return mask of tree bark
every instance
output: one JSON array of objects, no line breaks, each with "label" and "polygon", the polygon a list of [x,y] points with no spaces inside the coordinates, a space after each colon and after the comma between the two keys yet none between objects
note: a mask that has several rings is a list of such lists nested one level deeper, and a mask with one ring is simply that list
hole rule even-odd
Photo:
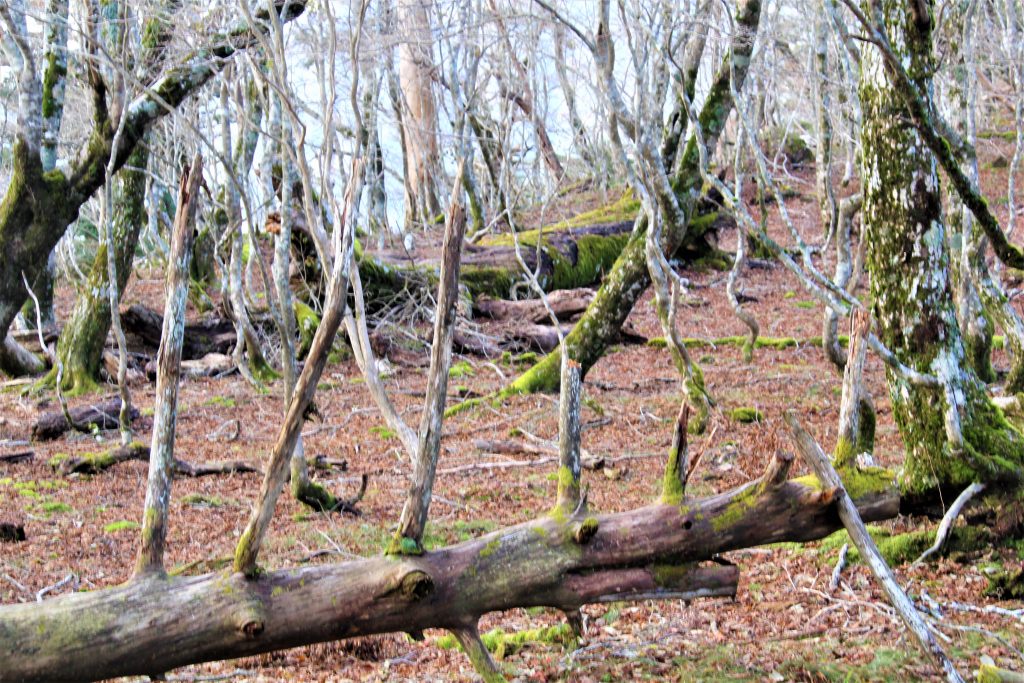
[{"label": "tree bark", "polygon": [[[915,385],[889,368],[887,372],[892,411],[908,452],[903,483],[908,491],[920,491],[940,485],[964,487],[974,482],[1018,478],[1024,452],[1024,441],[986,397],[984,388],[967,359],[949,280],[950,260],[943,221],[935,159],[919,129],[903,124],[911,116],[902,85],[894,82],[877,49],[865,51],[860,90],[864,116],[862,131],[864,194],[863,216],[873,304],[881,341],[911,368],[938,376],[942,388]],[[921,7],[903,0],[886,0],[877,7],[888,33],[888,40],[918,93],[931,93],[931,75],[933,71],[930,2]]]},{"label": "tree bark", "polygon": [[[77,300],[71,316],[61,333],[57,346],[57,357],[63,365],[62,388],[68,395],[80,394],[97,388],[103,350],[111,324],[111,311],[108,294],[107,244],[101,244],[94,258],[88,279]],[[140,145],[129,158],[126,167],[120,171],[116,194],[113,230],[117,268],[117,293],[122,293],[130,278],[136,248],[141,230],[147,221],[145,206],[146,165],[148,161],[148,151]],[[55,381],[57,369],[53,368],[47,381]]]}]

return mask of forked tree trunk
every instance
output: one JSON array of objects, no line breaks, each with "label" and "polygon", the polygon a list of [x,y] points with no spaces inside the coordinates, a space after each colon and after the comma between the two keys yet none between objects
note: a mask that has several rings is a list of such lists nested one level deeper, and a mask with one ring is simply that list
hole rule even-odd
[{"label": "forked tree trunk", "polygon": [[[906,366],[936,375],[945,389],[915,385],[888,369],[888,383],[893,412],[907,451],[904,486],[912,492],[942,484],[964,486],[973,482],[1017,477],[1024,452],[1024,441],[987,398],[982,384],[967,359],[949,280],[950,259],[941,212],[941,200],[935,159],[917,129],[903,123],[909,116],[904,96],[891,80],[877,49],[865,51],[860,90],[864,116],[862,132],[864,193],[864,223],[873,305],[881,339]],[[932,55],[930,2],[917,4],[901,0],[885,0],[878,4],[893,49],[920,93],[930,97],[934,63]]]}]

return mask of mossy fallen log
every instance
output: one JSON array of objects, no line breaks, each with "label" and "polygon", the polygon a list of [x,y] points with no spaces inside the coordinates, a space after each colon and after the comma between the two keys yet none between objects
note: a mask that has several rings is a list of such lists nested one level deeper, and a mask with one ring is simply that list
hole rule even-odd
[{"label": "mossy fallen log", "polygon": [[[143,576],[111,588],[71,594],[38,603],[0,606],[0,681],[79,681],[138,674],[155,676],[187,664],[245,656],[301,645],[386,632],[421,633],[425,628],[467,629],[486,613],[520,607],[553,607],[570,613],[584,604],[619,600],[680,599],[735,595],[739,568],[734,565],[701,565],[723,552],[782,541],[804,542],[821,538],[839,528],[832,491],[809,479],[785,480],[791,459],[775,458],[761,480],[710,498],[681,500],[608,515],[552,515],[496,531],[468,542],[414,556],[383,556],[342,563],[260,573],[253,577],[225,572],[189,577]],[[864,519],[876,521],[896,516],[900,504],[893,477],[871,477],[876,486],[851,492]],[[585,525],[592,533],[575,533]]]}]

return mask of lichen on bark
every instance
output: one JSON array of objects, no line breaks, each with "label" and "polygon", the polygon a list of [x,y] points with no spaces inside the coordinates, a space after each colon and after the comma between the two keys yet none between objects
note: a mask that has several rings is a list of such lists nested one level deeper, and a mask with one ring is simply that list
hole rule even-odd
[{"label": "lichen on bark", "polygon": [[[962,485],[977,481],[1018,479],[1024,452],[1024,440],[988,398],[974,369],[969,363],[954,304],[948,243],[942,218],[939,181],[935,158],[916,128],[903,124],[909,116],[904,97],[890,78],[877,51],[865,52],[860,88],[864,117],[861,138],[863,150],[864,222],[874,315],[881,339],[906,366],[937,376],[946,388],[915,385],[889,368],[888,383],[894,419],[904,440],[906,459],[901,486],[910,493],[942,485]],[[909,8],[904,0],[885,0],[877,5],[889,34],[889,40],[917,88],[930,97],[933,68],[930,14]],[[963,445],[951,439],[950,419],[958,420]]]}]

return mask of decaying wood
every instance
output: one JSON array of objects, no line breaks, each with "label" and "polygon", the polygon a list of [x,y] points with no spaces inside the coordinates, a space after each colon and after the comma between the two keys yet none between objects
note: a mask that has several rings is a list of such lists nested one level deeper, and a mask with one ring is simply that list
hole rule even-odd
[{"label": "decaying wood", "polygon": [[[631,511],[590,517],[595,533],[579,546],[571,534],[581,520],[546,517],[492,532],[480,538],[417,556],[382,557],[251,575],[241,573],[134,580],[113,588],[61,596],[40,604],[0,606],[0,681],[84,680],[135,674],[156,674],[190,663],[239,657],[293,646],[370,634],[459,627],[489,612],[538,605],[571,611],[586,603],[655,598],[694,598],[735,594],[738,567],[694,564],[728,551],[782,541],[805,542],[831,534],[839,525],[830,495],[806,481],[792,480],[773,485],[756,482],[706,499],[688,499],[685,506],[658,503]],[[894,485],[866,492],[856,501],[861,517],[872,522],[897,515],[900,499]]]},{"label": "decaying wood", "polygon": [[[529,299],[513,301],[482,296],[474,302],[474,310],[481,315],[497,320],[507,320],[528,321],[534,323],[550,323],[549,313],[540,299]],[[588,288],[557,290],[547,294],[548,305],[560,321],[570,320],[575,316],[582,313],[594,298],[595,291]]]},{"label": "decaying wood", "polygon": [[566,514],[572,514],[574,510],[585,504],[581,494],[581,443],[580,409],[582,394],[581,366],[569,358],[567,354],[563,354],[561,372],[559,411],[558,419],[559,429],[559,463],[556,507]]},{"label": "decaying wood", "polygon": [[191,259],[195,232],[194,223],[203,166],[202,156],[197,152],[190,167],[181,177],[168,259],[169,264],[164,285],[165,305],[162,330],[157,359],[156,397],[141,538],[141,544],[136,565],[136,575],[150,574],[164,575],[163,554],[166,540],[172,479],[177,464],[174,453],[177,418],[177,402]]},{"label": "decaying wood", "polygon": [[34,451],[23,451],[7,454],[0,454],[0,463],[11,464],[23,462],[31,460],[34,458]]},{"label": "decaying wood", "polygon": [[[485,453],[508,455],[524,455],[547,456],[559,455],[559,450],[557,444],[551,443],[533,442],[517,439],[494,440],[490,439],[477,439],[473,441],[474,447]],[[581,448],[581,465],[583,469],[596,471],[602,469],[606,463],[605,458],[593,455]]]},{"label": "decaying wood", "polygon": [[[229,354],[235,345],[236,335],[233,322],[225,319],[215,319],[207,321],[185,325],[182,356],[186,360],[197,360],[210,353]],[[141,304],[134,304],[122,313],[122,323],[126,334],[136,337],[146,346],[152,348],[159,348],[163,324],[163,314]]]},{"label": "decaying wood", "polygon": [[836,491],[835,499],[839,516],[847,530],[852,541],[881,585],[889,600],[915,638],[925,655],[933,659],[951,683],[963,683],[963,679],[932,634],[923,618],[897,581],[867,530],[856,504],[848,496],[841,479],[827,456],[813,438],[800,425],[793,411],[787,411],[785,417],[799,451],[820,481],[824,489]]},{"label": "decaying wood", "polygon": [[[70,409],[70,414],[73,422],[87,429],[89,425],[94,425],[99,429],[116,429],[118,425],[118,417],[121,407],[121,401],[119,397],[108,400],[96,405],[79,407]],[[62,411],[52,411],[44,414],[38,418],[32,429],[32,439],[39,441],[52,440],[58,438],[73,427],[68,421]],[[137,410],[133,408],[131,417],[132,421],[137,418],[139,414]]]},{"label": "decaying wood", "polygon": [[218,353],[209,353],[198,360],[182,360],[180,373],[184,377],[205,377],[220,376],[232,372],[236,369],[233,359],[230,355]]},{"label": "decaying wood", "polygon": [[[136,442],[125,446],[121,446],[94,456],[68,458],[59,464],[58,470],[62,475],[79,474],[98,474],[113,466],[130,461],[141,461],[148,462],[150,458],[150,447],[144,444]],[[226,461],[196,464],[177,459],[173,459],[172,470],[174,474],[192,477],[252,472],[260,472],[259,468],[244,461]]]},{"label": "decaying wood", "polygon": [[[549,353],[559,346],[560,340],[555,326],[529,323],[516,323],[504,331],[504,337],[514,345],[524,348]],[[561,325],[561,330],[563,337],[573,330],[573,325]]]}]

